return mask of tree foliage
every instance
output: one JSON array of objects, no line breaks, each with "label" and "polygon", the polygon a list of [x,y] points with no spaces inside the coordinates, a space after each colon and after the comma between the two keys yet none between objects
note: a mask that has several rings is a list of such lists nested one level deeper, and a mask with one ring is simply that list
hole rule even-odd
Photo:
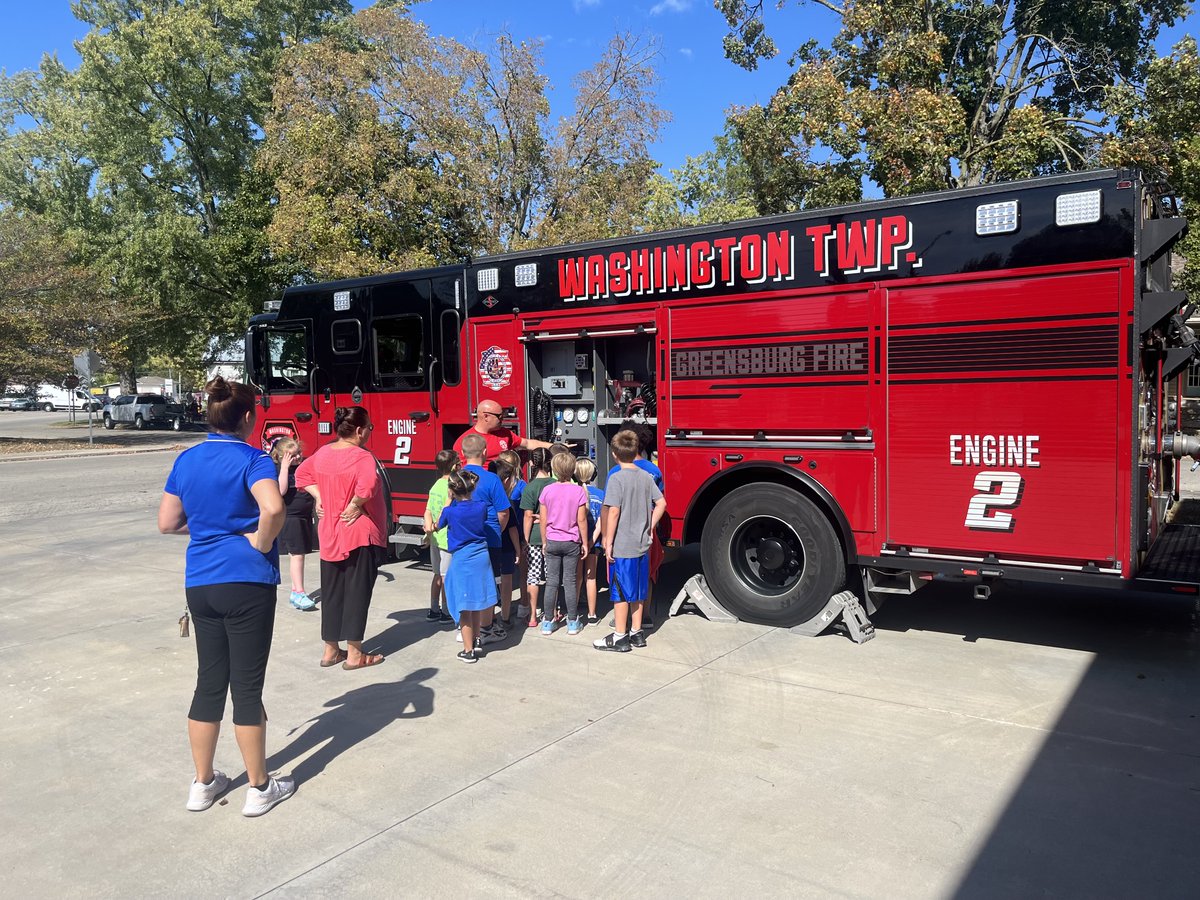
[{"label": "tree foliage", "polygon": [[1192,223],[1190,231],[1175,250],[1187,264],[1175,277],[1176,289],[1187,290],[1192,299],[1200,298],[1200,217],[1195,212],[1200,209],[1200,56],[1195,38],[1188,37],[1177,44],[1170,55],[1155,60],[1149,67],[1144,91],[1124,90],[1115,98],[1119,126],[1104,144],[1102,159],[1106,165],[1136,167],[1165,181],[1179,196]]},{"label": "tree foliage", "polygon": [[37,73],[21,73],[0,83],[0,112],[9,128],[0,142],[0,203],[44,215],[88,268],[92,280],[129,312],[128,356],[119,364],[130,370],[151,348],[173,352],[202,344],[207,335],[237,326],[287,279],[288,269],[272,258],[263,233],[271,215],[271,185],[255,175],[251,165],[269,102],[274,68],[285,48],[318,36],[350,8],[347,0],[77,0],[71,8],[91,29],[77,45],[82,64],[73,72],[47,57]]},{"label": "tree foliage", "polygon": [[[1161,28],[1179,19],[1190,8],[1187,0],[946,0],[796,0],[822,6],[840,19],[839,31],[827,47],[809,41],[792,54],[793,73],[768,104],[736,111],[730,119],[755,180],[755,195],[762,213],[857,198],[863,180],[872,181],[889,196],[990,182],[1091,166],[1109,127],[1113,91],[1141,89],[1154,56],[1153,44]],[[726,56],[748,69],[779,52],[764,24],[763,0],[715,0],[731,29],[725,36]]]},{"label": "tree foliage", "polygon": [[337,33],[293,51],[280,72],[262,163],[278,189],[278,205],[269,234],[274,247],[320,277],[340,277],[457,260],[465,256],[634,230],[655,165],[647,151],[667,116],[654,102],[656,44],[630,35],[615,35],[598,62],[576,78],[573,112],[552,125],[539,44],[498,35],[488,53],[431,35],[402,8],[374,7],[349,18]]}]

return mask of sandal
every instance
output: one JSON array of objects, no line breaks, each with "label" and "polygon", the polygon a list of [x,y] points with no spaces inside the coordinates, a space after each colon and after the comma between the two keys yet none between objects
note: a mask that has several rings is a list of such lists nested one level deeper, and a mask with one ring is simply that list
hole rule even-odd
[{"label": "sandal", "polygon": [[352,670],[370,667],[382,663],[386,658],[380,654],[364,654],[361,659],[360,663],[353,665],[347,662],[343,662],[342,667],[345,670]]},{"label": "sandal", "polygon": [[333,659],[329,660],[322,659],[320,662],[320,667],[331,667],[345,662],[348,655],[346,650],[339,650],[337,655]]}]

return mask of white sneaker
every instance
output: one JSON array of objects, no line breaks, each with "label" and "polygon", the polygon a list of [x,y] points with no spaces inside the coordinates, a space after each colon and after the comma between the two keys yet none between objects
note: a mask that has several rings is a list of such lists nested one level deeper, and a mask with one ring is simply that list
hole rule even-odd
[{"label": "white sneaker", "polygon": [[246,801],[242,811],[244,816],[249,817],[261,816],[271,810],[274,806],[290,797],[295,791],[294,779],[288,778],[270,778],[266,789],[260,791],[252,786],[248,788]]},{"label": "white sneaker", "polygon": [[191,785],[186,809],[190,811],[202,811],[208,809],[226,789],[229,783],[229,779],[224,773],[214,770],[213,779],[209,784],[202,784],[194,780]]},{"label": "white sneaker", "polygon": [[461,643],[463,642],[462,631],[461,633],[461,628],[456,628],[455,633],[455,638],[456,642]]}]

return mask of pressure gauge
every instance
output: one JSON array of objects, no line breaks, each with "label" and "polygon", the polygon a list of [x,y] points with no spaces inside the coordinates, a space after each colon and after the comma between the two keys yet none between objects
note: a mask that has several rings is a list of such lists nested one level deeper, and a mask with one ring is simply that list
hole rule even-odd
[{"label": "pressure gauge", "polygon": [[580,407],[576,413],[576,420],[580,425],[588,423],[590,412],[588,408]]},{"label": "pressure gauge", "polygon": [[575,410],[569,407],[563,410],[563,415],[562,420],[564,424],[572,424],[575,420]]}]

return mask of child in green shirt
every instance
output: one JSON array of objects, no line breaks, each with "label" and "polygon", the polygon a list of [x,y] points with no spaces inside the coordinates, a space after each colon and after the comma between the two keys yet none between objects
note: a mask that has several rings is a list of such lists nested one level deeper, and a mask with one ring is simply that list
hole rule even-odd
[{"label": "child in green shirt", "polygon": [[442,450],[435,456],[435,466],[439,477],[430,489],[424,516],[424,528],[430,552],[430,561],[433,572],[430,596],[430,609],[427,615],[427,621],[443,623],[453,621],[447,611],[444,590],[444,578],[449,567],[451,555],[447,548],[447,528],[435,529],[434,524],[440,518],[443,508],[449,503],[448,488],[448,477],[460,467],[459,455],[453,450]]}]

